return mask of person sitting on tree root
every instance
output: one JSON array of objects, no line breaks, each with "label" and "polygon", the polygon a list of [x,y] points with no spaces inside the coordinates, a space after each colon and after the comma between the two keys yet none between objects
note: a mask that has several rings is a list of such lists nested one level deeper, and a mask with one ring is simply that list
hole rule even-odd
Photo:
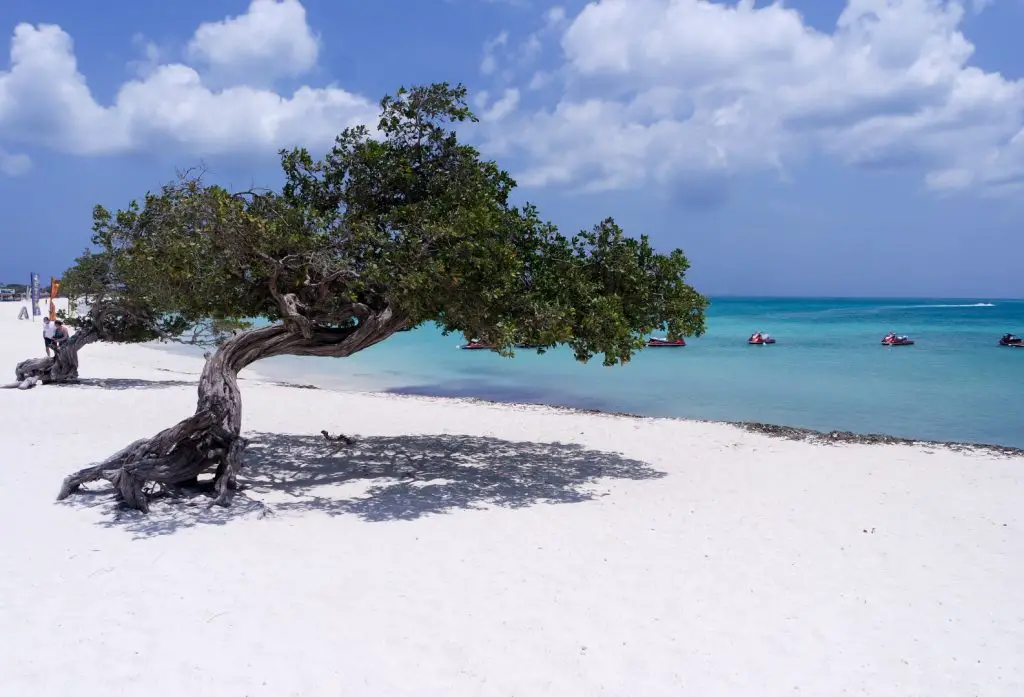
[{"label": "person sitting on tree root", "polygon": [[[52,346],[55,354],[69,338],[69,332],[63,324],[61,320],[57,320],[53,323],[55,326],[52,342]],[[49,349],[46,354],[49,355]]]}]

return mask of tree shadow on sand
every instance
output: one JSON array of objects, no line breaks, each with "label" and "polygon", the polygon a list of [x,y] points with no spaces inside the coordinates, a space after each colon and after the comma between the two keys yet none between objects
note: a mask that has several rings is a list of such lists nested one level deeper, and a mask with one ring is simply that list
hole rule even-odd
[{"label": "tree shadow on sand", "polygon": [[666,476],[643,462],[573,444],[520,442],[463,435],[424,435],[364,438],[351,445],[328,442],[321,436],[251,433],[240,480],[244,488],[227,508],[209,506],[210,497],[203,495],[155,501],[148,516],[118,509],[111,501],[109,487],[69,498],[71,506],[109,506],[112,516],[101,524],[123,528],[141,538],[170,534],[188,526],[225,524],[237,518],[319,511],[333,516],[352,515],[368,522],[410,520],[454,510],[491,507],[520,508],[539,503],[578,503],[604,495],[595,484],[602,479],[650,480]]},{"label": "tree shadow on sand", "polygon": [[88,378],[78,380],[68,383],[62,387],[91,387],[112,390],[159,389],[186,386],[196,386],[199,381],[171,380],[153,380],[122,378]]}]

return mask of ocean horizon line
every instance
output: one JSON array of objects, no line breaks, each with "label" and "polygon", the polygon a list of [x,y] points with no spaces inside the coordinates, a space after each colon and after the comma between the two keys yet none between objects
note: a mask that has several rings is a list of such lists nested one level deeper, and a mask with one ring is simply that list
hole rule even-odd
[{"label": "ocean horizon line", "polygon": [[1024,297],[1017,298],[986,296],[907,296],[885,295],[759,295],[737,294],[720,294],[704,293],[705,297],[713,301],[717,299],[731,300],[784,301],[856,301],[860,300],[874,302],[886,300],[899,301],[910,301],[933,302],[937,301],[986,302],[1024,302]]},{"label": "ocean horizon line", "polygon": [[[1024,297],[1005,297],[981,295],[963,296],[891,295],[887,294],[875,295],[818,295],[796,294],[774,294],[708,293],[702,292],[703,295],[712,301],[718,300],[793,301],[863,301],[876,302],[885,300],[898,301],[910,301],[933,302],[937,301],[980,302],[1024,302]],[[66,296],[60,295],[59,298],[67,299]]]}]

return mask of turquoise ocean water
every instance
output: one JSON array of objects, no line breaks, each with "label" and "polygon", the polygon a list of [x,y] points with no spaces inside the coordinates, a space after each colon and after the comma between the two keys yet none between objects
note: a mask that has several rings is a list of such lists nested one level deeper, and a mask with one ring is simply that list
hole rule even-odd
[{"label": "turquoise ocean water", "polygon": [[[1004,332],[1024,333],[1024,300],[788,299],[716,298],[708,312],[708,333],[681,349],[646,349],[627,366],[604,368],[598,360],[578,365],[566,349],[541,355],[525,350],[508,360],[490,352],[456,350],[464,340],[460,335],[443,336],[431,326],[396,335],[382,344],[348,359],[280,358],[262,362],[254,369],[274,377],[314,383],[329,388],[389,391],[394,393],[483,398],[500,401],[541,403],[651,415],[734,421],[755,421],[825,430],[844,430],[924,439],[990,443],[1024,447],[1024,349],[999,348],[997,341]],[[889,330],[909,335],[918,342],[913,347],[885,348],[878,341]],[[779,340],[773,347],[746,346],[746,338],[755,330],[767,331]]]}]

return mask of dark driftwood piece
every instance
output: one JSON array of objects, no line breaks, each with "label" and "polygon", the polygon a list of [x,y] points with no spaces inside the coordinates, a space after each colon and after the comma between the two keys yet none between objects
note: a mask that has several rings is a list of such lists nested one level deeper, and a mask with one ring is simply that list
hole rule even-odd
[{"label": "dark driftwood piece", "polygon": [[356,443],[356,440],[343,434],[339,434],[336,436],[331,436],[327,430],[322,430],[321,433],[325,439],[330,443],[336,443],[335,447],[331,450],[331,456],[333,456],[343,449]]},{"label": "dark driftwood piece", "polygon": [[339,442],[345,445],[351,445],[355,443],[356,440],[343,434],[339,434],[336,436],[331,436],[326,430],[322,430],[321,433],[328,442]]},{"label": "dark driftwood piece", "polygon": [[198,403],[194,415],[150,438],[137,441],[102,462],[81,470],[65,478],[57,499],[65,499],[85,483],[102,479],[110,481],[125,506],[147,512],[149,505],[144,487],[150,483],[170,487],[194,484],[199,475],[214,470],[215,504],[226,505],[237,485],[236,477],[241,465],[245,442],[240,436],[242,411],[237,376],[241,370],[258,360],[283,355],[346,357],[384,340],[405,324],[405,320],[387,308],[367,316],[355,326],[343,328],[324,328],[291,322],[240,332],[226,341],[206,361],[198,386]]}]

